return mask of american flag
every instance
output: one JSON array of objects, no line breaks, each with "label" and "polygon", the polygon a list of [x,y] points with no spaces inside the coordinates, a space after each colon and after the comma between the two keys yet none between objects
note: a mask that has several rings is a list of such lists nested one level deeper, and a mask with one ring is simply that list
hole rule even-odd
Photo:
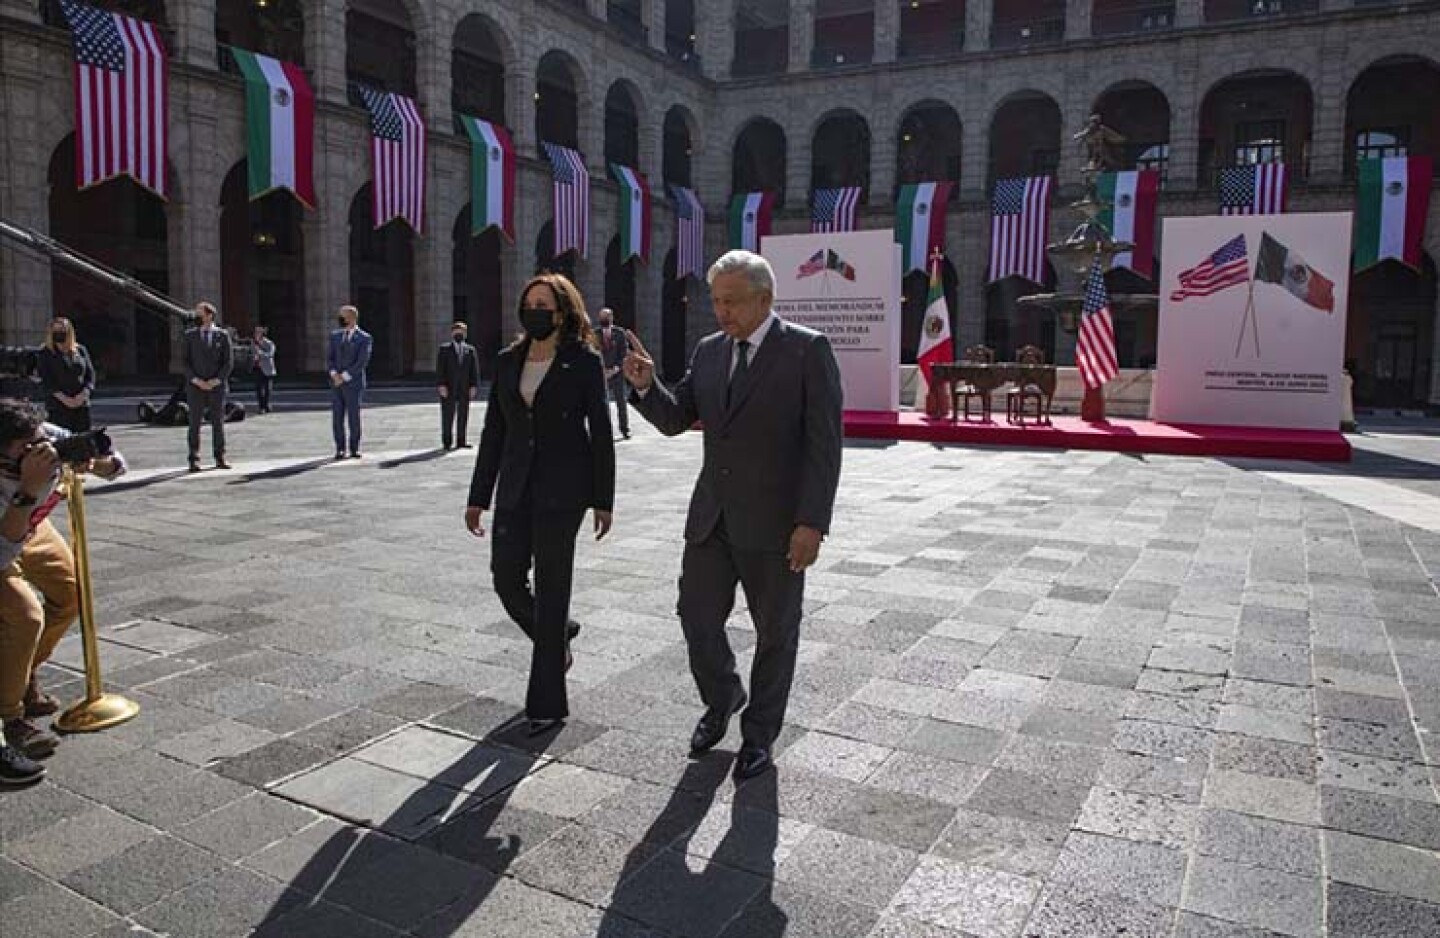
[{"label": "american flag", "polygon": [[697,194],[691,189],[679,186],[670,186],[672,194],[676,202],[677,230],[677,257],[676,280],[691,276],[701,279],[705,276],[704,238],[705,213]]},{"label": "american flag", "polygon": [[855,230],[855,219],[862,191],[861,187],[816,189],[813,194],[811,231],[815,233],[846,232]]},{"label": "american flag", "polygon": [[361,93],[371,119],[372,138],[374,225],[377,229],[397,217],[405,220],[417,234],[423,231],[423,212],[426,170],[426,150],[425,127],[415,102],[406,96],[384,92],[362,86]]},{"label": "american flag", "polygon": [[992,208],[992,236],[989,279],[993,282],[1017,274],[1035,283],[1045,283],[1046,245],[1050,216],[1051,176],[999,180],[995,185]]},{"label": "american flag", "polygon": [[154,24],[66,0],[61,0],[64,14],[71,27],[75,66],[76,126],[76,183],[80,189],[126,173],[161,196],[166,196],[168,91],[167,51]]},{"label": "american flag", "polygon": [[554,206],[554,255],[558,256],[573,249],[582,257],[588,257],[588,229],[589,177],[582,155],[576,150],[546,142],[542,145],[552,167]]},{"label": "american flag", "polygon": [[797,278],[802,279],[819,274],[826,269],[826,249],[816,251],[809,259],[801,264],[797,270]]},{"label": "american flag", "polygon": [[1249,267],[1246,237],[1242,234],[1224,244],[1198,265],[1180,273],[1178,287],[1170,296],[1172,302],[1179,302],[1191,296],[1206,296],[1227,288],[1247,283],[1249,278]]},{"label": "american flag", "polygon": [[1083,302],[1076,351],[1076,363],[1087,388],[1097,388],[1118,376],[1118,362],[1113,321],[1101,266],[1097,259],[1091,270]]},{"label": "american flag", "polygon": [[1219,182],[1221,215],[1281,214],[1285,212],[1288,194],[1287,164],[1277,162],[1222,168]]}]

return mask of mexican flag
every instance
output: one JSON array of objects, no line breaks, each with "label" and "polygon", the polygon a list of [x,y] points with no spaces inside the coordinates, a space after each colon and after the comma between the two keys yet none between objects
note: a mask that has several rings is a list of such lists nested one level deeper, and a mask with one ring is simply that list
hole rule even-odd
[{"label": "mexican flag", "polygon": [[1161,176],[1157,169],[1102,173],[1097,180],[1098,197],[1111,204],[1098,218],[1110,231],[1116,240],[1132,242],[1135,246],[1134,251],[1115,255],[1111,268],[1127,267],[1142,277],[1154,278],[1156,211]]},{"label": "mexican flag", "polygon": [[290,189],[303,204],[313,208],[316,201],[313,177],[314,97],[300,66],[233,47],[232,52],[245,80],[248,178],[249,195],[252,200],[280,188]]},{"label": "mexican flag", "polygon": [[633,168],[611,163],[611,172],[620,185],[619,232],[621,241],[620,260],[622,264],[634,256],[643,264],[648,264],[651,244],[651,209],[649,188],[644,176]]},{"label": "mexican flag", "polygon": [[953,182],[925,182],[902,186],[897,204],[896,219],[896,240],[902,247],[902,277],[914,270],[925,271],[928,259],[934,250],[943,248],[947,205]]},{"label": "mexican flag", "polygon": [[514,211],[516,163],[513,141],[505,128],[479,118],[461,114],[460,120],[471,142],[471,233],[475,236],[495,225],[509,242],[514,240]]},{"label": "mexican flag", "polygon": [[730,247],[758,252],[761,239],[770,234],[775,193],[766,191],[737,194],[730,204],[728,226]]},{"label": "mexican flag", "polygon": [[1279,285],[1300,300],[1313,308],[1332,313],[1334,309],[1334,283],[1309,265],[1299,253],[1287,247],[1265,232],[1262,238],[1254,277],[1255,281]]},{"label": "mexican flag", "polygon": [[1386,259],[1394,259],[1414,269],[1420,269],[1423,254],[1422,243],[1430,199],[1433,163],[1430,157],[1398,157],[1364,160],[1359,163],[1358,203],[1355,224],[1354,266],[1357,271],[1371,267]]},{"label": "mexican flag", "polygon": [[950,317],[941,279],[939,258],[932,263],[926,310],[918,349],[917,362],[926,386],[930,384],[931,369],[937,363],[947,363],[955,360],[954,348],[950,325]]}]

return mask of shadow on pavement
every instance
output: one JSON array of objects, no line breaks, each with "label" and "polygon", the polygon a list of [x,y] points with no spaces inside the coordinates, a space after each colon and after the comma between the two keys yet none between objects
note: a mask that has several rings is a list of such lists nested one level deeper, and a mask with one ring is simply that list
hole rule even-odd
[{"label": "shadow on pavement", "polygon": [[412,464],[432,461],[444,457],[447,453],[445,449],[437,448],[431,450],[396,458],[384,460],[377,464],[379,468],[390,469]]},{"label": "shadow on pavement", "polygon": [[257,481],[290,478],[318,469],[335,461],[332,457],[322,457],[294,464],[277,467],[272,469],[246,473],[238,478],[229,481],[227,485],[242,485]]}]

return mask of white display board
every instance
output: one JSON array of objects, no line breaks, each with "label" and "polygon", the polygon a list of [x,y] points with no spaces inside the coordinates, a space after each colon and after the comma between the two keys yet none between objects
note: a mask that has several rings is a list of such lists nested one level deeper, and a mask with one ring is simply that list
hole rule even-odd
[{"label": "white display board", "polygon": [[[1157,364],[1152,402],[1152,418],[1164,422],[1302,429],[1337,430],[1340,424],[1344,384],[1342,374],[1348,300],[1352,215],[1348,213],[1168,218],[1164,222]],[[1243,275],[1235,258],[1236,238],[1243,238]],[[1214,288],[1238,277],[1241,283]]]},{"label": "white display board", "polygon": [[765,236],[760,250],[775,270],[777,285],[774,309],[783,319],[815,329],[828,337],[839,362],[846,410],[895,411],[899,409],[899,375],[901,307],[900,249],[890,229],[843,233]]}]

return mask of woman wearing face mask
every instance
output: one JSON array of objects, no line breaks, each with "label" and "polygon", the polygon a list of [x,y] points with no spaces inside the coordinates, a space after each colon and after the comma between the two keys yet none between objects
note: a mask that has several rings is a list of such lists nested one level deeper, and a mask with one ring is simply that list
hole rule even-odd
[{"label": "woman wearing face mask", "polygon": [[506,610],[534,644],[525,710],[534,736],[553,729],[568,716],[565,673],[571,663],[569,644],[579,628],[568,619],[576,538],[586,510],[592,510],[596,540],[605,537],[611,526],[615,476],[614,451],[602,366],[580,294],[568,279],[554,273],[534,277],[522,291],[519,315],[524,334],[498,356],[465,514],[466,529],[479,538],[485,535],[484,514],[495,500],[491,568],[495,590]]},{"label": "woman wearing face mask", "polygon": [[76,433],[85,432],[91,429],[90,400],[95,384],[95,371],[87,350],[77,342],[73,325],[67,317],[56,317],[51,323],[45,343],[39,357],[39,375],[44,389],[48,421]]}]

